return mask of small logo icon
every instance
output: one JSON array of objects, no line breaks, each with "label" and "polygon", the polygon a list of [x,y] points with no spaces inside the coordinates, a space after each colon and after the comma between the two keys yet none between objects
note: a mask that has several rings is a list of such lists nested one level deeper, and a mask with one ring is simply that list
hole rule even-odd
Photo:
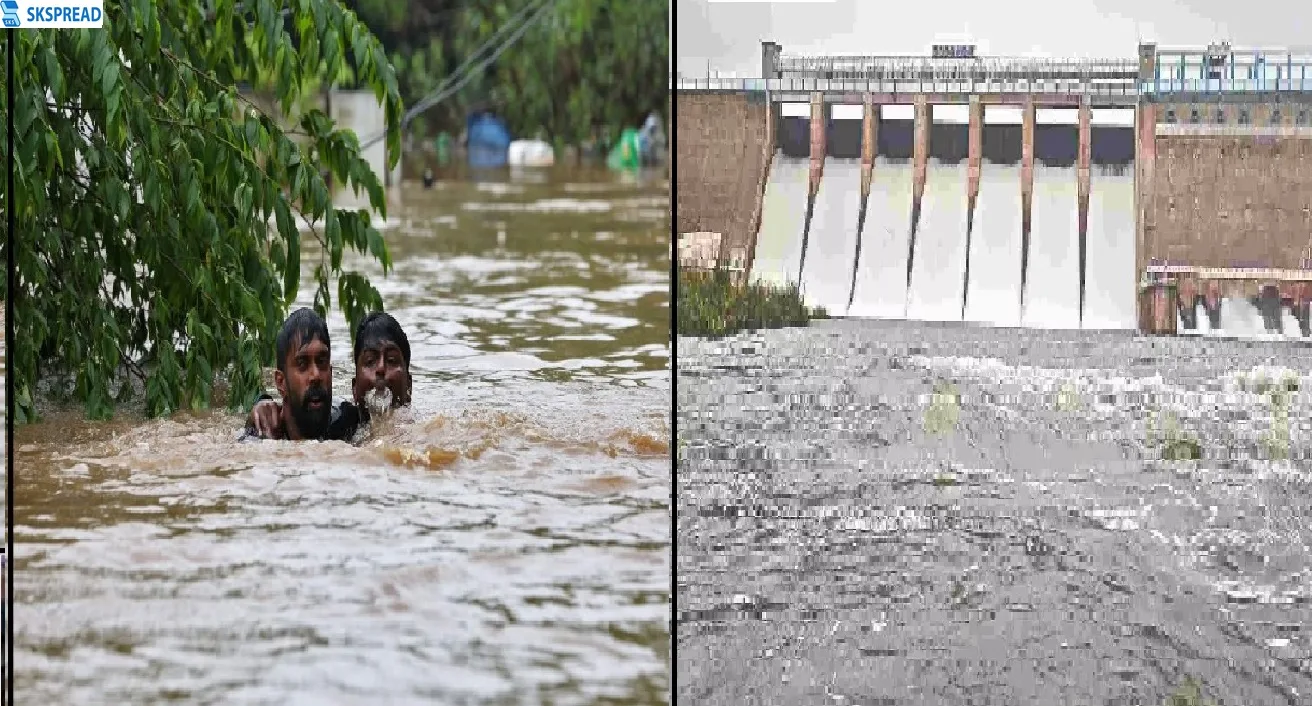
[{"label": "small logo icon", "polygon": [[19,10],[17,0],[0,0],[0,9],[3,19],[3,26],[7,28],[15,28],[20,26],[21,22],[18,11]]},{"label": "small logo icon", "polygon": [[104,28],[104,0],[21,0],[0,0],[0,22],[6,28],[39,29],[61,29]]}]

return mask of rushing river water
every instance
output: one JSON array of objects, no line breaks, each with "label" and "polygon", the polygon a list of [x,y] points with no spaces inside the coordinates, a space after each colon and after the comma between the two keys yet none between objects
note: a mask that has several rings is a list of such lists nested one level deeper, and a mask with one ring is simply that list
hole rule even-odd
[{"label": "rushing river water", "polygon": [[[1128,334],[1048,332],[864,321],[827,321],[808,328],[746,334],[723,341],[678,340],[678,701],[697,704],[1078,705],[1157,706],[1190,677],[1200,682],[1214,704],[1253,706],[1312,704],[1312,424],[1312,348],[1304,344],[1137,337]],[[1171,438],[1199,442],[1200,460],[1162,460]],[[1278,404],[1262,386],[1294,376],[1301,389]]]},{"label": "rushing river water", "polygon": [[[610,175],[574,173],[549,179],[442,182],[432,191],[405,184],[386,234],[396,268],[386,280],[372,264],[347,260],[369,274],[410,337],[415,405],[375,428],[359,448],[336,442],[235,444],[241,419],[222,413],[89,424],[77,412],[49,412],[45,421],[16,431],[16,690],[20,704],[152,704],[667,703],[669,683],[670,543],[669,182],[622,181]],[[331,316],[335,396],[346,396],[351,365],[345,320]]]}]

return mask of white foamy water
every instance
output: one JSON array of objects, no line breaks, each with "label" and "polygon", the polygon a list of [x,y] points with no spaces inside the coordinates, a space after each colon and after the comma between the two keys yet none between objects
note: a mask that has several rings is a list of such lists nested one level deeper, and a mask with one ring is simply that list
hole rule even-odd
[{"label": "white foamy water", "polygon": [[1185,329],[1183,319],[1177,310],[1177,330],[1180,334],[1218,337],[1237,337],[1258,340],[1278,340],[1303,337],[1297,321],[1286,308],[1282,313],[1282,332],[1270,332],[1266,331],[1263,317],[1259,309],[1245,298],[1228,297],[1221,300],[1221,327],[1214,330],[1201,302],[1195,306],[1197,328],[1193,329]]},{"label": "white foamy water", "polygon": [[1022,230],[1023,226],[1018,167],[985,162],[981,165],[980,186],[976,204],[971,242],[971,268],[965,320],[1004,326],[1017,326],[1020,320],[1020,281]]},{"label": "white foamy water", "polygon": [[365,398],[365,404],[370,413],[371,418],[379,418],[384,416],[390,410],[393,397],[391,390],[387,388],[376,389],[367,391]]},{"label": "white foamy water", "polygon": [[553,199],[540,199],[531,203],[499,202],[468,202],[462,205],[462,209],[470,211],[513,212],[564,213],[603,213],[611,210],[613,206],[610,202],[598,200],[585,200],[569,198],[555,198]]},{"label": "white foamy water", "polygon": [[1132,168],[1128,166],[1122,174],[1096,168],[1092,172],[1087,231],[1086,298],[1083,329],[1135,329],[1136,323],[1134,255],[1135,240],[1134,185]]},{"label": "white foamy water", "polygon": [[803,291],[806,300],[813,306],[822,306],[829,312],[841,314],[847,307],[857,237],[860,205],[860,160],[826,159],[822,179],[817,192],[805,257],[805,268],[802,275]]},{"label": "white foamy water", "polygon": [[906,302],[906,275],[910,217],[912,206],[913,167],[909,162],[894,163],[882,158],[876,160],[872,174],[872,185],[867,200],[867,211],[862,234],[862,251],[855,273],[855,295],[847,315],[858,317],[889,318],[904,318]]},{"label": "white foamy water", "polygon": [[1016,403],[1023,397],[1045,397],[1055,406],[1066,405],[1068,409],[1077,410],[1090,422],[1122,417],[1140,417],[1155,408],[1159,414],[1169,414],[1182,422],[1227,420],[1227,426],[1241,438],[1258,439],[1272,424],[1275,413],[1268,390],[1271,385],[1296,382],[1298,391],[1291,395],[1287,408],[1290,415],[1290,441],[1297,444],[1312,437],[1312,425],[1305,421],[1312,412],[1312,395],[1302,391],[1312,389],[1312,376],[1307,371],[1278,365],[1266,365],[1233,369],[1220,376],[1210,385],[1185,384],[1168,380],[1159,373],[1151,375],[1128,375],[1112,368],[1059,368],[1012,364],[998,358],[966,356],[911,356],[910,363],[937,374],[972,379],[1009,390]]},{"label": "white foamy water", "polygon": [[[679,517],[695,518],[679,534],[680,604],[703,609],[683,627],[700,630],[698,650],[757,650],[764,655],[730,680],[692,660],[678,666],[694,676],[684,693],[713,693],[720,702],[740,701],[779,685],[780,672],[831,690],[794,693],[793,702],[906,701],[908,673],[927,704],[959,687],[963,664],[997,703],[1163,703],[1176,684],[1157,678],[1161,649],[1211,655],[1202,672],[1209,698],[1217,703],[1303,703],[1312,683],[1307,672],[1309,509],[1309,353],[1308,348],[1125,335],[1120,332],[993,330],[870,321],[825,321],[806,328],[762,332],[714,342],[680,340],[678,407],[688,453],[679,470]],[[1282,415],[1256,378],[1269,379],[1298,372],[1301,389],[1288,404],[1288,459],[1278,459],[1258,440]],[[1070,664],[1057,683],[1046,665],[996,664],[991,655],[1034,649],[1035,635]],[[941,401],[935,377],[959,392],[959,417],[951,430],[928,434],[927,414]],[[1193,460],[1164,459],[1160,431],[1173,424],[1198,447]],[[815,637],[781,656],[777,636],[789,629]],[[879,649],[876,672],[831,669],[860,659]],[[731,595],[751,596],[752,605],[733,614],[723,609]],[[770,632],[744,649],[740,642],[767,621]],[[947,658],[911,651],[924,643]],[[872,593],[881,599],[872,611],[860,607]],[[870,555],[880,556],[878,571],[870,572]]]},{"label": "white foamy water", "polygon": [[[824,306],[831,315],[865,318],[958,321],[1049,330],[1079,329],[1132,330],[1138,325],[1133,168],[1093,167],[1087,223],[1084,310],[1080,313],[1078,187],[1075,168],[1035,165],[1030,239],[1022,313],[1022,212],[1019,166],[983,162],[969,245],[969,274],[967,279],[967,166],[930,161],[917,233],[910,292],[907,287],[914,170],[911,162],[876,158],[864,224],[860,228],[860,161],[828,158],[816,198],[801,281],[807,304]],[[753,270],[754,280],[774,284],[798,281],[805,224],[808,160],[779,156],[775,158],[767,184]],[[1282,333],[1266,333],[1260,311],[1245,298],[1226,298],[1222,305],[1222,328],[1212,331],[1202,305],[1197,308],[1198,329],[1186,330],[1178,320],[1180,334],[1264,340],[1302,338],[1296,319],[1284,311]]]},{"label": "white foamy water", "polygon": [[1052,329],[1079,329],[1078,199],[1076,170],[1072,168],[1054,168],[1036,164],[1033,171],[1033,195],[1031,217],[1030,252],[1022,322],[1025,327]]},{"label": "white foamy water", "polygon": [[778,285],[797,280],[807,197],[808,161],[803,159],[789,159],[780,152],[775,155],[765,192],[753,266],[753,278],[764,283]]},{"label": "white foamy water", "polygon": [[967,202],[967,169],[965,164],[940,164],[931,159],[927,172],[912,270],[912,281],[907,311],[910,319],[933,321],[961,321],[966,252]]}]

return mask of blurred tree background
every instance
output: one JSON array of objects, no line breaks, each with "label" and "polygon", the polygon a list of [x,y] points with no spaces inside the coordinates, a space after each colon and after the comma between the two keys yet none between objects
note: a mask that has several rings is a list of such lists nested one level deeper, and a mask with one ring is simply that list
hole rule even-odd
[{"label": "blurred tree background", "polygon": [[637,126],[654,110],[668,126],[668,0],[346,0],[381,43],[395,68],[402,100],[408,108],[425,98],[526,6],[546,1],[546,15],[486,68],[446,100],[413,119],[407,131],[417,138],[429,138],[441,131],[459,135],[469,108],[483,103],[499,112],[516,138],[538,136],[556,145],[582,143],[604,128],[614,137],[625,126]]}]

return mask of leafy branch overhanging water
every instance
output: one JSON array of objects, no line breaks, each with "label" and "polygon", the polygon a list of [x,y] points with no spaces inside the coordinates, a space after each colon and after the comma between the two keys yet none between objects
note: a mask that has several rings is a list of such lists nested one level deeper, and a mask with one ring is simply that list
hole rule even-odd
[{"label": "leafy branch overhanging water", "polygon": [[211,405],[216,380],[226,380],[232,405],[247,403],[259,389],[261,366],[272,363],[273,338],[301,283],[301,236],[294,213],[317,226],[309,231],[321,254],[314,268],[314,307],[324,314],[332,305],[335,280],[337,304],[351,324],[382,301],[364,274],[342,268],[344,252],[351,248],[390,267],[387,246],[365,212],[333,208],[324,172],[340,184],[366,192],[374,210],[386,215],[381,182],[361,156],[355,133],[338,130],[321,110],[306,111],[296,129],[287,129],[238,93],[238,83],[265,83],[286,113],[320,77],[340,75],[346,67],[385,104],[390,168],[399,157],[401,104],[394,71],[369,29],[334,0],[302,0],[285,16],[281,2],[217,0],[208,10],[199,4],[168,0],[153,3],[106,3],[106,29],[17,33],[17,99],[13,106],[16,176],[16,262],[20,295],[14,301],[15,330],[24,331],[24,345],[10,350],[18,422],[33,420],[39,380],[80,401],[91,418],[108,418],[119,404],[144,390],[146,412],[155,415]]}]

